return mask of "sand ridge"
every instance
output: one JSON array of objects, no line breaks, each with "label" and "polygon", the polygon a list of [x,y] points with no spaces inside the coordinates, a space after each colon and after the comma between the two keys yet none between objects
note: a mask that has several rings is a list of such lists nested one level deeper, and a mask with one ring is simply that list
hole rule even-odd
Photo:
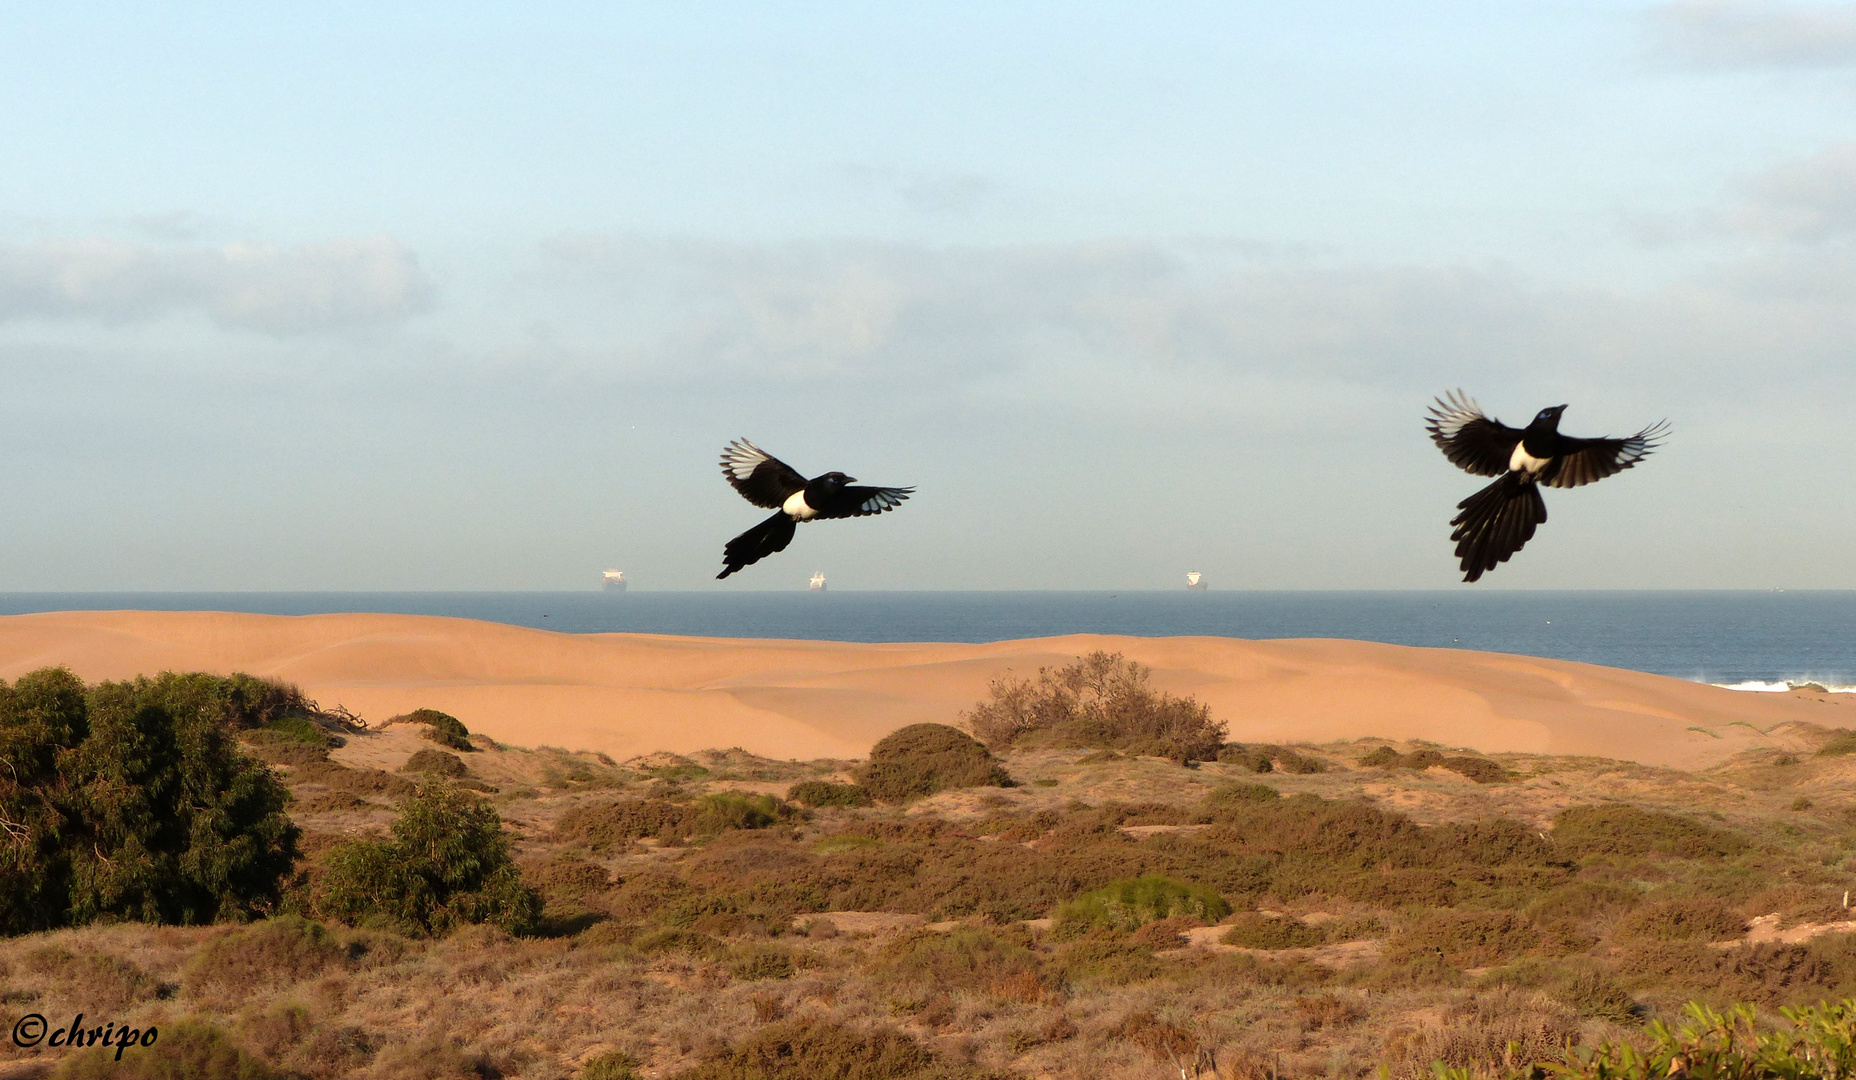
[{"label": "sand ridge", "polygon": [[66,665],[88,681],[170,670],[244,671],[294,682],[325,705],[341,704],[374,721],[421,706],[443,709],[502,742],[602,751],[616,756],[734,746],[777,758],[860,757],[886,732],[917,721],[952,722],[1002,674],[1027,675],[1095,649],[1118,651],[1153,668],[1155,685],[1204,700],[1238,741],[1329,741],[1369,736],[1426,740],[1483,751],[1594,755],[1681,768],[1703,767],[1772,740],[1761,733],[1790,721],[1856,727],[1856,695],[1753,694],[1607,667],[1502,654],[1336,640],[1249,640],[1203,637],[1162,638],[1080,635],[983,644],[939,643],[876,644],[615,634],[576,635],[453,618],[374,614],[274,616],[214,612],[58,612],[0,617],[0,679],[50,665]]}]

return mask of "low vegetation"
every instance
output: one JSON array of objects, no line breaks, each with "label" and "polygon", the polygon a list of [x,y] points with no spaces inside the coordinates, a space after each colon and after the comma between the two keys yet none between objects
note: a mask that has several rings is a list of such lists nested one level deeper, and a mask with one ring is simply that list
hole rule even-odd
[{"label": "low vegetation", "polygon": [[985,786],[1003,786],[1011,783],[1009,775],[984,745],[958,729],[945,725],[923,723],[905,726],[878,741],[871,751],[868,763],[859,773],[859,786],[876,800],[898,803],[952,789]]},{"label": "low vegetation", "polygon": [[[176,747],[217,745],[222,765],[174,775],[246,777],[251,792],[270,784],[295,843],[267,898],[178,919],[144,908],[15,928],[0,944],[0,1023],[80,1013],[162,1033],[154,1048],[70,1051],[0,1046],[0,1054],[56,1062],[55,1076],[605,1080],[843,1078],[1223,1077],[1787,1077],[1849,1075],[1856,950],[1842,896],[1856,873],[1856,761],[1812,752],[1831,736],[1807,730],[1715,771],[1684,773],[1589,759],[1474,755],[1422,744],[1230,745],[1186,768],[1140,749],[1024,741],[994,748],[944,725],[903,728],[866,762],[776,762],[733,750],[615,762],[596,754],[479,744],[469,755],[435,747],[418,725],[369,730],[260,681],[177,676],[90,688],[57,673],[36,673],[0,690],[0,751],[27,782],[6,790],[9,823],[73,795],[60,781],[99,731],[169,731]],[[1481,762],[1500,779],[1477,784],[1431,766],[1454,758]],[[47,752],[45,732],[82,711],[82,733]],[[201,811],[106,785],[174,814]],[[35,849],[12,842],[10,869]]]}]

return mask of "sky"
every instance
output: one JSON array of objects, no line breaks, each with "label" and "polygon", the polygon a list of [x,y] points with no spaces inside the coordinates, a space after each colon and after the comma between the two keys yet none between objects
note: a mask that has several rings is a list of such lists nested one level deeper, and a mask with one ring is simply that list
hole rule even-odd
[{"label": "sky", "polygon": [[[1742,2],[983,4],[23,3],[0,6],[0,591],[582,589],[619,567],[638,589],[798,589],[818,569],[839,589],[1175,589],[1196,569],[1217,589],[1856,588],[1856,3]],[[1450,467],[1421,429],[1429,400],[1459,386],[1510,424],[1564,402],[1567,433],[1623,435],[1667,417],[1675,433],[1648,461],[1599,485],[1545,493],[1551,519],[1514,561],[1462,587],[1447,537],[1455,503],[1484,482]],[[719,450],[745,436],[799,468],[920,489],[894,514],[803,526],[789,551],[717,583],[722,542],[763,517],[720,479]]]}]

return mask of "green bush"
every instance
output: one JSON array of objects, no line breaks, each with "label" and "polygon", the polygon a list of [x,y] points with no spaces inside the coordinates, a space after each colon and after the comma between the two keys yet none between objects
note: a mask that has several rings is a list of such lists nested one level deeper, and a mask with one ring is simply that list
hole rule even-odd
[{"label": "green bush", "polygon": [[1216,923],[1232,912],[1230,906],[1213,890],[1204,886],[1189,884],[1158,875],[1147,875],[1137,878],[1118,880],[1086,893],[1060,908],[1057,917],[1060,922],[1073,925],[1093,925],[1129,931],[1163,918],[1188,916],[1206,923]]},{"label": "green bush", "polygon": [[1006,772],[984,745],[960,730],[946,725],[922,723],[905,726],[885,737],[872,748],[868,764],[860,771],[859,784],[875,798],[887,802],[901,802],[951,789],[981,786],[1005,786],[1011,782]]},{"label": "green bush", "polygon": [[1856,999],[1778,1010],[1787,1026],[1773,1029],[1759,1023],[1755,1007],[1742,1003],[1723,1014],[1693,1001],[1685,1007],[1689,1022],[1674,1030],[1659,1020],[1651,1023],[1641,1037],[1605,1042],[1591,1049],[1567,1049],[1557,1056],[1489,1063],[1489,1067],[1436,1065],[1431,1074],[1438,1080],[1515,1080],[1549,1074],[1564,1080],[1663,1080],[1670,1077],[1717,1078],[1743,1080],[1827,1080],[1856,1075]]},{"label": "green bush", "polygon": [[868,791],[856,785],[821,781],[804,781],[791,785],[786,796],[787,800],[810,808],[833,807],[856,807],[869,805],[872,801]]},{"label": "green bush", "polygon": [[1186,761],[1215,761],[1224,745],[1226,725],[1212,719],[1209,708],[1193,699],[1155,691],[1148,685],[1150,670],[1119,655],[1098,651],[1058,670],[1040,669],[1035,681],[1005,678],[991,683],[990,698],[962,715],[967,725],[988,747],[1035,746],[1107,748]]},{"label": "green bush", "polygon": [[[275,906],[297,855],[298,831],[284,812],[291,796],[265,765],[243,753],[227,726],[242,715],[217,696],[233,680],[172,674],[87,688],[66,669],[45,669],[0,687],[0,817],[8,823],[9,842],[0,851],[0,932],[16,933],[108,919],[197,924],[264,913]],[[241,676],[257,688],[274,686]]]},{"label": "green bush", "polygon": [[428,730],[424,734],[429,739],[451,749],[468,752],[476,749],[470,741],[470,733],[464,724],[455,717],[435,709],[421,708],[412,712],[390,718],[387,723],[413,723],[427,725]]},{"label": "green bush", "polygon": [[412,933],[439,935],[461,924],[491,923],[511,933],[527,933],[536,927],[542,910],[539,895],[523,883],[509,856],[500,818],[491,807],[441,781],[432,781],[403,802],[389,838],[349,840],[331,849],[312,898],[318,912],[354,925],[376,918]]}]

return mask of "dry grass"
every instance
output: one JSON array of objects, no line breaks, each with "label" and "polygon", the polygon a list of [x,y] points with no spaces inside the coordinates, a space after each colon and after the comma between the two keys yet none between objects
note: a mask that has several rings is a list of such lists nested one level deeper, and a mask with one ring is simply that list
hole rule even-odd
[{"label": "dry grass", "polygon": [[[769,796],[806,783],[841,783],[847,762],[769,762],[734,751],[616,763],[592,755],[480,745],[467,762],[505,823],[525,877],[547,901],[543,932],[523,939],[476,927],[433,941],[287,918],[241,927],[96,926],[0,941],[0,1020],[85,1013],[167,1031],[195,1022],[189,1052],[296,1076],[614,1078],[781,1076],[767,1062],[800,1061],[817,1076],[852,1075],[850,1061],[893,1061],[897,1076],[1176,1077],[1169,1055],[1189,1047],[1215,1054],[1223,1076],[1426,1075],[1432,1061],[1499,1062],[1506,1050],[1630,1035],[1689,998],[1757,1000],[1765,1008],[1856,992],[1856,939],[1833,934],[1802,943],[1722,946],[1750,917],[1779,914],[1784,926],[1846,918],[1840,902],[1856,858],[1856,756],[1812,754],[1822,733],[1786,730],[1767,751],[1697,775],[1597,760],[1500,755],[1501,781],[1476,784],[1453,770],[1357,767],[1379,742],[1291,748],[1325,770],[1253,772],[1244,761],[1198,764],[1050,749],[1013,753],[1003,764],[1052,785],[945,791],[898,808],[848,805],[829,789],[805,812]],[[313,854],[334,838],[383,827],[408,786],[395,772],[429,741],[401,725],[351,736],[331,757],[280,750]],[[1051,926],[1059,907],[1112,882],[1150,874],[1209,890],[1236,909],[1219,927],[1182,912],[1139,925]],[[1398,756],[1470,757],[1445,748],[1403,744]]]}]

